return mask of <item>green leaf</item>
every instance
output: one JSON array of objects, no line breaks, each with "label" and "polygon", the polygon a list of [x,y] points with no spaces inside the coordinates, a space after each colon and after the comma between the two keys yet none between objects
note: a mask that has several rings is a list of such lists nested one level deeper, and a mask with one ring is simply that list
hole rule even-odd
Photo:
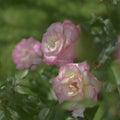
[{"label": "green leaf", "polygon": [[115,77],[116,82],[119,94],[120,94],[120,67],[114,62],[113,62],[111,67],[114,75]]},{"label": "green leaf", "polygon": [[18,120],[20,118],[19,114],[15,111],[9,108],[8,109],[11,115],[11,118],[14,120]]},{"label": "green leaf", "polygon": [[75,118],[69,117],[65,120],[77,120]]},{"label": "green leaf", "polygon": [[102,102],[98,109],[93,119],[94,120],[102,120],[102,117],[104,113],[104,108]]},{"label": "green leaf", "polygon": [[49,113],[50,109],[48,108],[44,108],[39,112],[38,119],[41,120],[48,120],[46,119]]},{"label": "green leaf", "polygon": [[17,93],[22,94],[26,94],[26,93],[22,87],[20,86],[16,86],[14,89]]},{"label": "green leaf", "polygon": [[4,113],[1,109],[0,111],[0,120],[2,120],[4,117]]},{"label": "green leaf", "polygon": [[22,85],[18,85],[14,87],[14,89],[17,93],[22,94],[33,94],[31,90],[30,91],[29,87]]},{"label": "green leaf", "polygon": [[70,107],[71,106],[78,105],[76,106],[81,108],[82,107],[87,107],[94,106],[98,104],[97,101],[90,100],[88,99],[83,99],[85,100],[75,101],[66,101],[61,104],[61,106],[65,109]]},{"label": "green leaf", "polygon": [[23,71],[16,75],[15,76],[16,80],[17,78],[18,83],[20,82],[18,81],[26,77],[29,72],[29,70],[27,69],[25,70],[23,70]]}]

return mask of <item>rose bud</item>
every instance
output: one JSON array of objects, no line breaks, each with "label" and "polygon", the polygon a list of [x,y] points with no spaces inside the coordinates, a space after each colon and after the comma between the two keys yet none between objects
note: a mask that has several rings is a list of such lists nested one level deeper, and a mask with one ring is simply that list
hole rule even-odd
[{"label": "rose bud", "polygon": [[13,50],[12,55],[13,61],[16,65],[16,68],[19,69],[23,69],[30,68],[32,70],[36,69],[39,63],[40,65],[41,61],[41,57],[42,55],[41,48],[41,43],[38,41],[32,38],[27,38],[29,39],[23,39],[17,44]]},{"label": "rose bud", "polygon": [[117,64],[120,65],[120,35],[118,35],[118,41],[117,41],[115,46],[114,57]]},{"label": "rose bud", "polygon": [[81,63],[70,63],[60,67],[59,73],[57,77],[53,79],[52,83],[53,87],[53,89],[56,95],[59,102],[60,103],[64,102],[65,101],[76,101],[76,104],[74,104],[68,107],[67,109],[71,111],[74,117],[82,117],[84,116],[83,113],[85,109],[85,107],[81,105],[81,108],[79,104],[78,106],[78,101],[84,100],[86,99],[95,101],[97,100],[97,96],[100,90],[101,86],[101,82],[100,82],[91,74],[89,70],[89,66],[86,61]]},{"label": "rose bud", "polygon": [[59,22],[54,23],[47,29],[46,33],[44,33],[42,40],[42,49],[44,57],[44,62],[47,64],[51,65],[55,65],[60,66],[64,64],[73,62],[73,61],[75,57],[75,44],[79,37],[80,33],[80,28],[79,26],[74,24],[70,21],[69,20],[65,20],[63,24]]}]

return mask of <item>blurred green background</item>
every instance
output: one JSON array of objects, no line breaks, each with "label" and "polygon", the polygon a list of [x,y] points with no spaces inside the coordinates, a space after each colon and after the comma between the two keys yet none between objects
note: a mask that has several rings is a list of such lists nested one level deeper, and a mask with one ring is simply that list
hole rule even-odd
[{"label": "blurred green background", "polygon": [[[104,3],[99,1],[100,0],[0,0],[0,78],[4,78],[14,73],[15,69],[15,66],[12,61],[11,56],[12,50],[17,43],[23,38],[26,38],[33,37],[41,41],[42,35],[50,24],[54,22],[59,21],[63,22],[65,19],[69,19],[73,21],[76,24],[80,24],[82,28],[82,24],[85,24],[90,18],[92,13],[96,13],[98,15],[106,15],[107,13],[106,7]],[[93,47],[93,50],[95,48],[91,45],[91,46],[90,50],[91,52]],[[91,42],[90,38],[87,43],[91,43]],[[91,59],[92,57],[92,52],[91,53]],[[86,41],[85,44],[86,45]]]},{"label": "blurred green background", "polygon": [[[99,16],[103,16],[105,18],[107,15],[112,20],[116,28],[119,29],[120,27],[119,23],[120,17],[119,8],[117,4],[117,0],[0,0],[0,78],[5,77],[11,75],[15,70],[15,66],[12,62],[11,57],[12,50],[17,43],[23,38],[33,37],[41,41],[42,35],[50,24],[54,22],[59,21],[63,22],[65,19],[69,19],[73,21],[76,24],[80,24],[82,29],[83,29],[87,27],[86,23],[88,23],[93,13]],[[95,58],[96,52],[96,48],[97,47],[92,44],[93,39],[88,36],[89,33],[83,38],[82,39],[81,47],[80,52],[81,58],[86,59],[91,62]],[[111,4],[115,4],[115,8],[111,7],[109,7]],[[89,46],[89,52],[85,50],[84,49],[84,48],[88,48]]]},{"label": "blurred green background", "polygon": [[[1,85],[0,103],[1,104],[0,109],[4,109],[6,117],[4,120],[11,120],[8,115],[17,115],[12,113],[7,114],[6,110],[7,111],[13,110],[18,112],[22,118],[19,120],[34,120],[31,116],[38,115],[39,120],[46,120],[46,116],[45,118],[44,115],[50,114],[47,120],[53,120],[51,119],[54,115],[54,120],[64,120],[64,111],[60,111],[60,108],[52,109],[58,105],[55,100],[51,101],[53,94],[48,92],[51,92],[51,80],[54,76],[58,74],[58,69],[46,66],[42,64],[39,71],[31,72],[31,75],[29,75],[29,81],[25,78],[20,76],[14,77],[16,70],[14,63],[12,61],[11,53],[16,44],[23,38],[33,37],[41,41],[43,33],[45,32],[48,26],[54,22],[58,21],[62,22],[68,18],[76,24],[80,24],[81,28],[81,37],[79,41],[78,48],[78,57],[74,62],[79,62],[85,60],[92,66],[99,64],[95,61],[99,60],[102,64],[95,72],[100,81],[103,81],[103,90],[100,98],[102,102],[102,107],[100,106],[94,120],[101,120],[101,116],[104,116],[103,120],[117,120],[118,117],[110,117],[113,116],[119,116],[119,111],[120,106],[117,88],[116,80],[110,65],[112,60],[112,48],[116,40],[117,35],[120,31],[120,0],[0,0],[0,83],[3,83],[4,88]],[[86,111],[86,118],[81,120],[93,120],[93,118],[96,108],[93,108],[93,115],[92,113],[92,109]],[[25,94],[21,93],[21,88],[14,89],[16,83],[19,84],[20,80],[23,84],[17,87],[22,87],[26,92]],[[114,73],[120,74],[118,68]],[[3,120],[1,116],[2,112],[0,110],[0,120]],[[66,120],[73,120],[71,117]],[[67,113],[68,117],[72,114]],[[25,71],[23,74],[27,74]],[[118,81],[120,77],[117,77]],[[4,85],[4,79],[5,81],[5,87]],[[22,85],[28,85],[27,87]],[[35,107],[36,110],[32,109]],[[47,111],[50,109],[49,113]],[[11,116],[14,118],[16,116]],[[18,120],[17,118],[14,120]],[[12,82],[14,81],[17,83]]]}]

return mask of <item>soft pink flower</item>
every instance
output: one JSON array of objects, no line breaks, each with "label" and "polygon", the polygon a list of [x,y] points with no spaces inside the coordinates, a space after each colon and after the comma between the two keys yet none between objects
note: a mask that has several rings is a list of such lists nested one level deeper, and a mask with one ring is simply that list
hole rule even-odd
[{"label": "soft pink flower", "polygon": [[38,41],[32,38],[27,38],[29,39],[23,39],[17,44],[13,50],[12,55],[13,61],[16,65],[16,68],[19,69],[31,68],[33,70],[37,68],[37,65],[41,63],[41,58],[42,54],[41,49],[41,43]]},{"label": "soft pink flower", "polygon": [[51,65],[56,64],[54,65],[60,66],[66,63],[70,63],[73,62],[73,61],[75,57],[75,44],[79,37],[80,33],[80,28],[79,26],[74,24],[70,21],[69,20],[65,20],[63,24],[59,22],[54,23],[48,28],[46,32],[43,36],[42,41],[42,49],[44,56],[44,62],[47,64]]},{"label": "soft pink flower", "polygon": [[[83,63],[73,63],[67,64],[61,67],[60,68],[59,73],[57,77],[53,79],[52,83],[54,91],[58,99],[59,103],[62,103],[64,101],[78,101],[86,99],[95,100],[97,100],[97,96],[99,91],[100,91],[101,86],[101,82],[100,82],[91,74],[89,70],[89,65],[85,62],[81,62]],[[77,104],[71,106],[70,105],[68,109],[72,111],[74,117],[78,117],[79,116],[83,117],[83,113],[85,109],[85,108],[81,106],[82,107],[77,107]],[[79,104],[78,106],[80,106]]]},{"label": "soft pink flower", "polygon": [[114,54],[115,60],[117,63],[118,64],[120,65],[120,35],[118,35],[118,41],[116,42]]}]

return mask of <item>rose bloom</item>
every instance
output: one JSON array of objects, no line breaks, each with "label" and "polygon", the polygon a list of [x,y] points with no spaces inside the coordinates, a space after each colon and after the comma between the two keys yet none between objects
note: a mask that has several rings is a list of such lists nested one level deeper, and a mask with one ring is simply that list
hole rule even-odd
[{"label": "rose bloom", "polygon": [[[98,92],[100,91],[101,86],[101,82],[100,82],[90,73],[89,68],[89,64],[88,66],[87,62],[84,62],[80,63],[70,63],[65,65],[61,67],[60,68],[59,73],[57,77],[53,79],[52,83],[53,87],[53,89],[58,99],[59,103],[62,103],[64,101],[78,101],[86,99],[88,99],[96,101],[97,99]],[[78,105],[78,102],[77,104],[73,104],[73,105],[68,107],[67,109],[71,111],[74,117],[82,117],[84,116],[83,113],[86,107]]]},{"label": "rose bloom", "polygon": [[29,39],[23,39],[17,44],[13,50],[12,55],[13,61],[16,65],[16,68],[19,69],[24,69],[29,68],[33,70],[37,68],[38,64],[42,63],[41,62],[41,58],[42,54],[41,49],[41,43],[38,41],[32,38],[27,38]]},{"label": "rose bloom", "polygon": [[58,22],[54,23],[47,29],[46,33],[44,33],[42,40],[42,49],[44,57],[44,62],[47,64],[51,65],[55,65],[60,66],[66,63],[70,63],[73,62],[73,61],[75,57],[75,44],[79,37],[80,33],[80,29],[79,25],[76,25],[71,22],[72,21],[66,20],[62,23]]},{"label": "rose bloom", "polygon": [[114,56],[116,63],[120,65],[120,35],[118,35],[118,41],[116,43],[115,47]]}]

